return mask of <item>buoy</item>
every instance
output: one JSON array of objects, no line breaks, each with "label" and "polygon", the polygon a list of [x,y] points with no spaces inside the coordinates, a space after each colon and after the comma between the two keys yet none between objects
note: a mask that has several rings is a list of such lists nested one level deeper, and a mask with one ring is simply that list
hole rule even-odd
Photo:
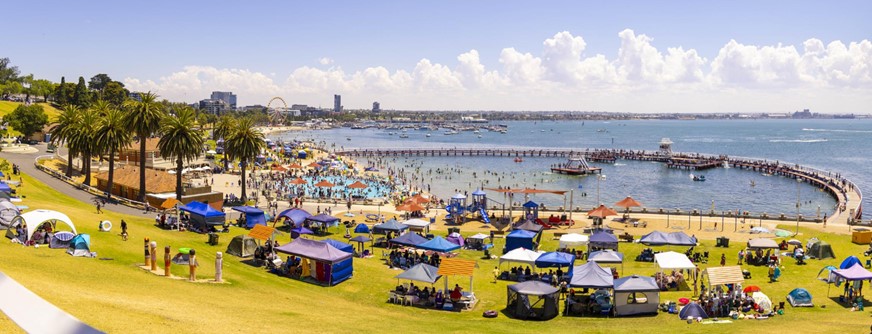
[{"label": "buoy", "polygon": [[106,220],[105,220],[100,223],[100,231],[102,232],[106,232],[110,231],[112,227],[112,223],[110,221]]}]

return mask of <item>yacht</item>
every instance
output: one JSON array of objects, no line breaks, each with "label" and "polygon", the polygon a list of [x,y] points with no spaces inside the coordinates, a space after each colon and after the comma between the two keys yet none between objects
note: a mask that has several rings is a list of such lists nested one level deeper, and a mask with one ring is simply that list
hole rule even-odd
[{"label": "yacht", "polygon": [[409,135],[405,133],[403,133],[399,135],[399,138],[409,138]]},{"label": "yacht", "polygon": [[458,131],[454,130],[449,130],[444,133],[444,135],[454,135],[459,133]]}]

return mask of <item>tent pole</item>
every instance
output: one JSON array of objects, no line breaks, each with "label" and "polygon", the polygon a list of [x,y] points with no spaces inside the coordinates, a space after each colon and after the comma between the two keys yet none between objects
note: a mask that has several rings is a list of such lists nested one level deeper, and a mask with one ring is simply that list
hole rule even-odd
[{"label": "tent pole", "polygon": [[570,189],[570,193],[569,210],[569,226],[571,226],[572,222],[573,204],[574,190],[572,189]]}]

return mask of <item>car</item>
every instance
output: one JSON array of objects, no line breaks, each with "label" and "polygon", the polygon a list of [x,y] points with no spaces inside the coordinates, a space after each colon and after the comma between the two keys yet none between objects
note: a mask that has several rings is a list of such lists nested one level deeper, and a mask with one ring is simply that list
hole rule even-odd
[{"label": "car", "polygon": [[30,145],[35,145],[39,144],[39,141],[37,140],[30,139],[32,140],[27,140],[26,143]]}]

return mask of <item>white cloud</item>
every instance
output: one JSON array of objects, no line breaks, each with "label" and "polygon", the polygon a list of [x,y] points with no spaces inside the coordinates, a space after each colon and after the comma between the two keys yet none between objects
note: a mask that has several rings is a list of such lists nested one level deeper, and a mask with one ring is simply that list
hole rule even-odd
[{"label": "white cloud", "polygon": [[621,44],[614,59],[601,54],[587,55],[588,43],[582,38],[564,30],[543,41],[542,50],[525,51],[509,47],[500,50],[498,68],[487,69],[478,50],[473,49],[458,55],[454,64],[442,64],[421,58],[412,69],[394,69],[378,66],[347,72],[327,56],[317,61],[326,68],[304,66],[296,68],[281,81],[282,74],[254,72],[242,69],[222,69],[206,66],[189,66],[156,80],[127,78],[123,81],[130,89],[142,91],[151,90],[168,99],[192,102],[207,97],[212,90],[231,90],[238,94],[241,105],[263,103],[273,96],[281,96],[292,102],[315,105],[332,103],[332,94],[342,94],[346,108],[363,108],[378,100],[385,108],[413,109],[597,110],[626,111],[744,111],[789,110],[814,105],[826,112],[869,112],[872,83],[872,42],[867,40],[845,43],[839,41],[825,42],[812,38],[799,45],[747,45],[735,40],[728,41],[710,61],[693,48],[675,47],[656,48],[650,36],[627,29],[616,34]]}]

